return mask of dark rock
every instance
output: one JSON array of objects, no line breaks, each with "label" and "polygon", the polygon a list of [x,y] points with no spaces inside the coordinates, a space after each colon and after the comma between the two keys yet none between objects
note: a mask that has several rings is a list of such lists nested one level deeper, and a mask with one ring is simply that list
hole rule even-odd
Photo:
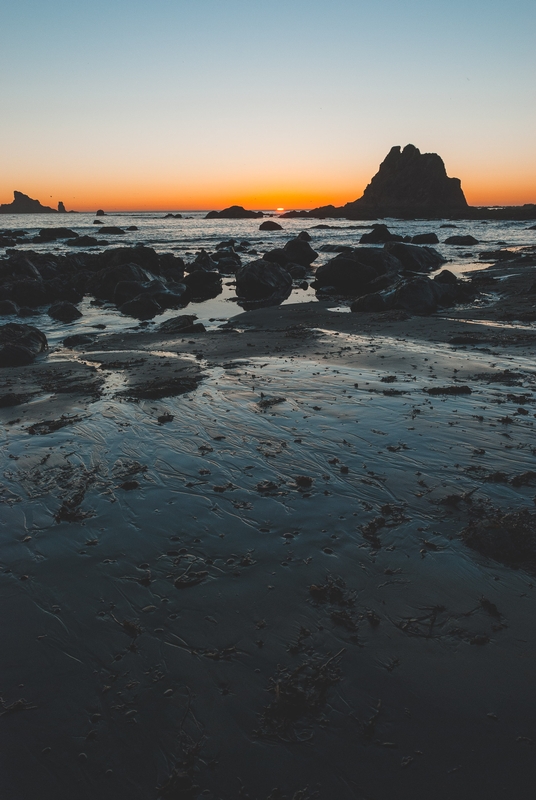
[{"label": "dark rock", "polygon": [[314,251],[308,243],[308,242],[297,237],[288,241],[283,248],[288,257],[291,262],[307,267],[318,257],[318,253]]},{"label": "dark rock", "polygon": [[314,286],[319,288],[332,285],[339,293],[353,295],[367,294],[370,290],[367,288],[374,279],[378,277],[377,273],[373,267],[343,256],[338,256],[316,269]]},{"label": "dark rock", "polygon": [[247,210],[240,206],[234,205],[219,212],[215,211],[211,211],[206,215],[205,219],[246,219],[261,218],[264,216],[262,212],[256,212]]},{"label": "dark rock", "polygon": [[[98,263],[101,268],[106,268],[129,264],[134,264],[154,274],[160,274],[160,258],[153,248],[146,247],[142,245],[131,247],[118,247],[107,250],[98,255]],[[177,260],[183,265],[182,259]],[[168,254],[164,254],[165,257],[169,258]]]},{"label": "dark rock", "polygon": [[123,304],[119,309],[120,312],[125,315],[134,317],[141,320],[151,319],[162,312],[161,306],[150,296],[141,296]]},{"label": "dark rock", "polygon": [[350,306],[352,312],[380,312],[385,310],[389,307],[382,295],[378,293],[371,293],[358,298]]},{"label": "dark rock", "polygon": [[45,213],[57,213],[56,209],[41,205],[41,203],[37,200],[32,199],[28,196],[18,191],[14,191],[14,201],[10,204],[4,204],[0,205],[0,213],[11,214],[25,214],[36,213],[40,214]]},{"label": "dark rock", "polygon": [[143,282],[149,280],[152,276],[145,270],[136,264],[122,264],[108,267],[97,272],[89,281],[87,285],[87,291],[98,299],[110,301],[114,300],[115,289],[118,283],[122,281],[132,281]]},{"label": "dark rock", "polygon": [[10,300],[0,300],[0,316],[18,315],[19,311],[19,308],[17,304]]},{"label": "dark rock", "polygon": [[271,262],[277,264],[282,267],[286,267],[287,265],[291,263],[291,259],[286,251],[280,248],[276,248],[266,252],[263,257],[263,260]]},{"label": "dark rock", "polygon": [[69,323],[82,317],[82,313],[71,302],[60,301],[55,303],[49,308],[48,313],[49,316],[54,319],[65,323]]},{"label": "dark rock", "polygon": [[19,305],[24,305],[32,308],[36,308],[46,303],[48,299],[47,293],[43,282],[39,280],[24,280],[15,281],[11,286],[10,299]]},{"label": "dark rock", "polygon": [[95,215],[98,216],[105,216],[105,212],[101,209],[100,209],[98,210],[97,210]]},{"label": "dark rock", "polygon": [[93,223],[95,225],[104,225],[104,223],[102,221],[98,220],[94,220]]},{"label": "dark rock", "polygon": [[196,256],[193,262],[186,267],[188,271],[192,272],[200,269],[208,271],[217,271],[218,266],[216,262],[203,247],[200,252]]},{"label": "dark rock", "polygon": [[447,269],[441,270],[441,272],[434,276],[434,280],[444,284],[457,285],[458,281],[457,277],[453,273]]},{"label": "dark rock", "polygon": [[373,225],[373,230],[369,233],[363,234],[360,239],[360,243],[377,244],[383,244],[389,242],[401,242],[404,238],[397,234],[391,233],[386,225],[383,224]]},{"label": "dark rock", "polygon": [[259,230],[273,231],[278,230],[283,230],[282,226],[276,222],[271,220],[267,220],[259,225]]},{"label": "dark rock", "polygon": [[426,244],[435,244],[439,243],[439,239],[435,233],[424,233],[426,234],[421,234],[411,237],[411,243],[419,245]]},{"label": "dark rock", "polygon": [[49,348],[45,334],[33,326],[17,323],[10,323],[0,327],[0,367],[11,367],[22,366],[30,364],[38,354]]},{"label": "dark rock", "polygon": [[182,214],[178,213],[174,214],[175,213],[167,213],[164,217],[164,219],[169,219],[173,218],[177,219],[181,219],[183,218]]},{"label": "dark rock", "polygon": [[402,151],[399,146],[393,147],[380,166],[379,170],[366,188],[361,198],[343,207],[343,215],[351,219],[367,218],[363,214],[378,218],[392,217],[409,218],[443,217],[466,211],[468,207],[459,179],[447,177],[444,164],[440,156],[434,153],[422,153],[415,147],[409,143]]},{"label": "dark rock", "polygon": [[75,240],[70,241],[71,246],[82,247],[86,247],[101,246],[105,244],[105,241],[100,241],[91,236],[85,235],[79,237]]},{"label": "dark rock", "polygon": [[99,229],[99,233],[109,235],[124,235],[126,231],[116,226],[104,226]]},{"label": "dark rock", "polygon": [[460,236],[455,235],[447,238],[444,242],[445,244],[466,246],[476,244],[478,244],[478,240],[474,237],[470,235]]},{"label": "dark rock", "polygon": [[312,237],[305,229],[298,234],[297,238],[303,241],[304,241],[308,242],[312,240]]},{"label": "dark rock", "polygon": [[63,202],[59,200],[58,205],[58,209],[57,209],[59,213],[67,213]]},{"label": "dark rock", "polygon": [[49,242],[61,239],[76,239],[80,235],[70,229],[63,227],[55,227],[53,228],[45,228],[40,230],[38,234],[33,240],[35,242]]},{"label": "dark rock", "polygon": [[404,269],[402,262],[386,248],[364,247],[356,247],[351,256],[361,263],[373,267],[378,275],[383,275],[387,273],[394,273]]},{"label": "dark rock", "polygon": [[167,320],[160,325],[159,330],[160,332],[168,334],[185,334],[203,332],[206,330],[204,324],[194,321],[197,319],[196,315],[181,315]]},{"label": "dark rock", "polygon": [[190,273],[184,279],[184,283],[189,290],[192,301],[198,302],[215,297],[222,292],[222,280],[220,274],[217,272],[200,269]]},{"label": "dark rock", "polygon": [[420,246],[411,244],[395,243],[387,243],[385,247],[391,255],[395,256],[402,264],[405,269],[414,272],[426,272],[438,268],[441,264],[445,263],[445,259],[434,249],[426,246]]},{"label": "dark rock", "polygon": [[506,250],[502,250],[490,251],[484,251],[479,254],[479,259],[482,260],[500,261],[511,260],[518,257],[518,253],[512,251]]},{"label": "dark rock", "polygon": [[[138,227],[134,225],[133,225],[126,227],[126,231],[137,231],[138,229]],[[103,230],[105,229],[101,229],[101,231]]]},{"label": "dark rock", "polygon": [[288,267],[288,271],[294,280],[298,280],[303,279],[307,274],[307,268],[300,265],[294,264],[290,264]]},{"label": "dark rock", "polygon": [[292,279],[287,270],[272,262],[260,259],[252,262],[240,268],[236,275],[236,289],[238,297],[250,301],[270,301],[270,304],[278,304],[288,297],[292,290]]},{"label": "dark rock", "polygon": [[421,315],[427,315],[436,311],[439,306],[447,307],[453,304],[458,298],[457,286],[432,280],[426,277],[417,277],[406,282],[396,289],[393,296],[393,303],[396,308],[400,308],[412,314]]}]

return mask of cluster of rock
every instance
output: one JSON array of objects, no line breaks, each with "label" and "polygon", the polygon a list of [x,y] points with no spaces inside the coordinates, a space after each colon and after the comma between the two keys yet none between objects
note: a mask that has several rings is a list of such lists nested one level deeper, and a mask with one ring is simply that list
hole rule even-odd
[{"label": "cluster of rock", "polygon": [[247,210],[242,206],[234,205],[220,211],[209,211],[204,219],[252,219],[261,218],[265,215],[261,212],[258,212]]}]

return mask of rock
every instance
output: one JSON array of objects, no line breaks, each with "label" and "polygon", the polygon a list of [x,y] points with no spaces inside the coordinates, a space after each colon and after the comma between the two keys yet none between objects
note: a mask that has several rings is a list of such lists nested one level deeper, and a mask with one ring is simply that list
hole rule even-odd
[{"label": "rock", "polygon": [[10,295],[11,300],[21,306],[28,306],[32,308],[36,308],[46,303],[48,299],[47,293],[43,281],[39,280],[22,279],[24,280],[15,281],[11,286]]},{"label": "rock", "polygon": [[61,201],[59,201],[58,205],[58,209],[57,209],[59,213],[67,213],[63,202]]},{"label": "rock", "polygon": [[124,235],[126,231],[116,226],[104,226],[99,229],[99,233],[109,235]]},{"label": "rock", "polygon": [[256,212],[247,210],[240,206],[234,205],[219,212],[215,211],[211,211],[206,215],[205,219],[248,219],[261,218],[264,216],[262,212]]},{"label": "rock", "polygon": [[360,239],[360,243],[381,244],[388,242],[401,242],[404,238],[397,234],[391,233],[386,225],[383,224],[373,225],[373,230],[369,233],[363,234]]},{"label": "rock", "polygon": [[434,280],[441,283],[452,285],[457,285],[458,281],[457,277],[450,271],[447,269],[441,270],[441,272],[434,276]]},{"label": "rock", "polygon": [[[103,268],[125,265],[136,265],[154,274],[160,274],[161,259],[165,259],[166,265],[168,264],[169,254],[158,255],[153,248],[138,245],[133,247],[120,247],[112,248],[101,253],[98,257],[98,264]],[[183,265],[182,259],[176,259],[177,263]]]},{"label": "rock", "polygon": [[300,240],[308,242],[312,240],[312,238],[308,232],[304,230],[299,233],[297,237]]},{"label": "rock", "polygon": [[374,268],[379,276],[383,275],[387,273],[394,273],[404,269],[402,262],[388,250],[386,248],[366,247],[357,247],[352,251],[352,257],[361,263],[366,264]]},{"label": "rock", "polygon": [[380,312],[385,310],[389,307],[383,296],[378,293],[371,293],[358,298],[350,306],[352,312]]},{"label": "rock", "polygon": [[450,306],[455,302],[458,296],[457,286],[432,280],[426,277],[417,277],[406,282],[395,290],[393,297],[393,303],[396,308],[401,308],[412,314],[425,315],[432,313],[440,306]]},{"label": "rock", "polygon": [[291,262],[307,267],[318,257],[318,253],[313,250],[309,244],[309,243],[299,238],[295,238],[288,241],[283,248],[288,257]]},{"label": "rock", "polygon": [[300,265],[294,264],[289,264],[287,269],[289,273],[294,280],[299,280],[305,278],[307,274],[307,268]]},{"label": "rock", "polygon": [[243,266],[238,271],[236,275],[236,289],[238,297],[250,301],[270,301],[270,304],[278,304],[288,297],[292,290],[292,279],[287,270],[274,263],[260,259]]},{"label": "rock", "polygon": [[[126,231],[137,231],[138,229],[138,227],[134,225],[133,225],[126,227]],[[102,228],[101,230],[103,230]]]},{"label": "rock", "polygon": [[351,219],[364,219],[368,213],[370,218],[418,218],[443,217],[466,211],[468,207],[459,178],[448,178],[442,158],[434,153],[422,153],[415,147],[409,143],[402,151],[399,146],[393,147],[366,188],[361,198],[343,207],[343,214]]},{"label": "rock", "polygon": [[18,191],[14,191],[14,201],[10,204],[4,204],[0,205],[0,213],[11,214],[30,214],[57,213],[56,209],[41,205],[41,203]]},{"label": "rock", "polygon": [[502,250],[490,251],[484,251],[479,254],[479,259],[482,260],[498,261],[511,260],[517,258],[519,254],[513,251],[506,250]]},{"label": "rock", "polygon": [[282,226],[276,222],[271,220],[267,220],[259,225],[259,230],[272,231],[279,230],[283,230]]},{"label": "rock", "polygon": [[100,209],[98,210],[97,210],[95,215],[98,216],[105,216],[105,212],[101,209]]},{"label": "rock", "polygon": [[12,367],[28,365],[33,361],[38,354],[48,349],[48,344],[45,334],[33,326],[17,323],[9,323],[0,327],[0,367]]},{"label": "rock", "polygon": [[168,334],[185,334],[203,332],[206,330],[203,324],[195,321],[198,317],[195,315],[181,315],[167,320],[160,325],[159,330],[160,332]]},{"label": "rock", "polygon": [[75,305],[69,302],[59,301],[52,305],[47,312],[50,317],[54,319],[65,323],[69,323],[82,317],[82,313],[77,309]]},{"label": "rock", "polygon": [[92,247],[107,244],[103,241],[99,241],[94,237],[86,235],[77,238],[77,239],[70,242],[71,246],[82,247]]},{"label": "rock", "polygon": [[181,219],[183,218],[182,214],[178,213],[174,214],[175,213],[167,213],[164,217],[164,219],[170,219],[174,218],[177,219]]},{"label": "rock", "polygon": [[93,223],[95,225],[104,225],[104,223],[100,220],[94,220]]},{"label": "rock", "polygon": [[0,316],[18,315],[19,311],[19,306],[11,300],[0,300]]},{"label": "rock", "polygon": [[41,229],[36,237],[31,241],[36,242],[50,242],[59,239],[76,239],[80,235],[70,229],[63,227],[54,227],[52,228],[47,228]]},{"label": "rock", "polygon": [[316,269],[314,284],[315,288],[330,286],[334,287],[338,293],[353,295],[367,294],[369,290],[367,288],[374,279],[378,277],[377,273],[373,267],[360,263],[354,259],[342,256],[338,256]]},{"label": "rock", "polygon": [[386,244],[385,247],[391,255],[395,256],[402,264],[405,270],[416,272],[427,272],[437,268],[446,261],[437,251],[430,247],[410,244],[390,242]]},{"label": "rock", "polygon": [[478,240],[474,237],[470,235],[462,236],[463,235],[458,236],[456,235],[447,238],[444,242],[445,244],[466,246],[470,245],[479,244]]},{"label": "rock", "polygon": [[203,247],[200,252],[196,256],[193,262],[187,266],[188,271],[192,272],[201,269],[209,271],[216,271],[218,267],[217,264]]},{"label": "rock", "polygon": [[281,248],[276,248],[266,252],[263,257],[263,260],[271,262],[277,264],[282,267],[285,267],[292,262],[287,252]]},{"label": "rock", "polygon": [[136,264],[129,263],[109,267],[101,270],[91,277],[87,285],[87,292],[102,300],[113,301],[117,284],[122,281],[132,281],[143,282],[151,279],[153,276]]},{"label": "rock", "polygon": [[435,233],[424,233],[426,234],[421,234],[411,237],[411,243],[416,244],[435,244],[439,243],[439,239]]},{"label": "rock", "polygon": [[119,307],[119,311],[125,315],[134,317],[141,320],[151,319],[162,312],[162,308],[154,299],[149,296],[141,296],[125,303]]},{"label": "rock", "polygon": [[218,272],[200,269],[190,273],[184,279],[184,283],[190,291],[191,298],[194,302],[198,302],[215,297],[222,292],[222,279]]}]

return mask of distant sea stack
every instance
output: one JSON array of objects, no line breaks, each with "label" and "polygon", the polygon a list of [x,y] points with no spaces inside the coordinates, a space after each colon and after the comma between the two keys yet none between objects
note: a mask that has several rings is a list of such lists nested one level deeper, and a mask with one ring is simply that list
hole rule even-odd
[{"label": "distant sea stack", "polygon": [[258,212],[247,210],[241,206],[234,205],[219,212],[215,211],[211,211],[206,215],[205,219],[248,219],[261,218],[264,216],[262,212]]},{"label": "distant sea stack", "polygon": [[43,205],[37,200],[33,199],[26,195],[18,191],[14,191],[14,201],[10,204],[4,204],[0,205],[0,213],[9,214],[32,214],[55,213],[59,213],[54,209]]}]

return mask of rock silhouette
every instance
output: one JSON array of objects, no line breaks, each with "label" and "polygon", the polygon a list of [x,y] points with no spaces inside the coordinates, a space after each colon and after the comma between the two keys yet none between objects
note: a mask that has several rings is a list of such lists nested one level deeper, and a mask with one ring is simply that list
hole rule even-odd
[{"label": "rock silhouette", "polygon": [[14,201],[10,204],[4,204],[0,205],[0,213],[11,214],[27,214],[58,213],[55,209],[42,205],[39,200],[33,199],[26,195],[18,191],[14,191]]},{"label": "rock silhouette", "polygon": [[248,219],[261,218],[264,216],[262,212],[258,212],[247,210],[241,206],[234,205],[219,212],[217,211],[211,211],[206,215],[205,219]]}]

